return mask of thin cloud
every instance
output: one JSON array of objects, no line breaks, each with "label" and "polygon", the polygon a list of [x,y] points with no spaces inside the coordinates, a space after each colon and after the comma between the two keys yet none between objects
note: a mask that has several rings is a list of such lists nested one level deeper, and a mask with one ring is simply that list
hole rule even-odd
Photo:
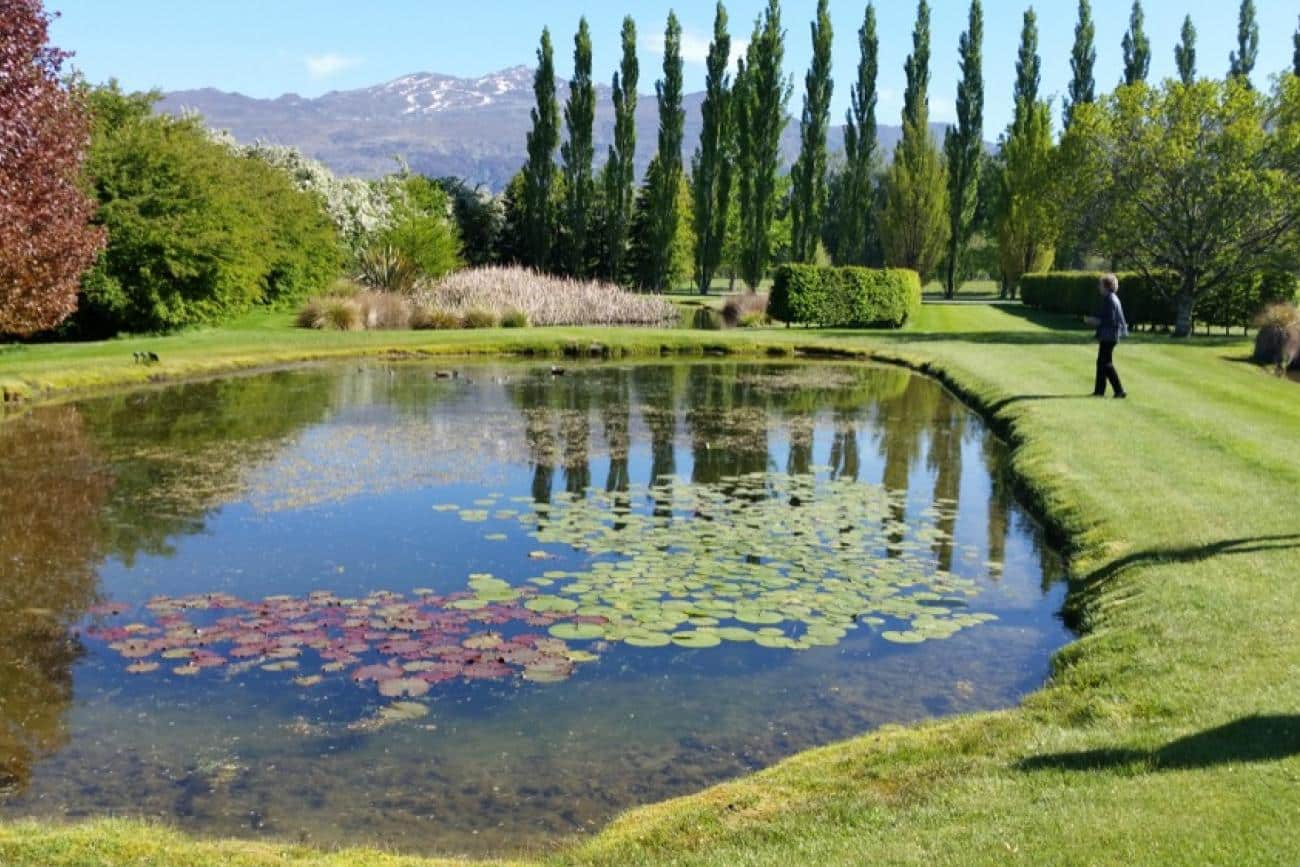
[{"label": "thin cloud", "polygon": [[[683,29],[681,37],[681,54],[684,63],[702,66],[706,64],[712,37],[704,34]],[[641,46],[649,52],[662,57],[664,52],[664,35],[660,32],[653,32],[643,37]],[[731,53],[728,64],[733,67],[738,59],[743,56],[748,46],[748,40],[740,40],[733,37],[731,44]]]},{"label": "thin cloud", "polygon": [[318,80],[329,78],[356,67],[363,63],[361,58],[348,56],[335,53],[326,53],[317,55],[309,55],[303,59],[310,78]]}]

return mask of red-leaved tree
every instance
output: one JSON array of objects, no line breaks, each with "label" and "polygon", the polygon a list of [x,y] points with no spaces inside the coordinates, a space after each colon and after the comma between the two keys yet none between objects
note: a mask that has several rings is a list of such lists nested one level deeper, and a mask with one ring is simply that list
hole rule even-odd
[{"label": "red-leaved tree", "polygon": [[66,53],[47,45],[49,17],[38,0],[0,0],[0,334],[25,335],[54,327],[75,311],[80,277],[93,262],[103,243],[103,231],[90,223],[95,204],[81,187],[81,164],[89,139],[89,126],[83,107],[58,78]]}]

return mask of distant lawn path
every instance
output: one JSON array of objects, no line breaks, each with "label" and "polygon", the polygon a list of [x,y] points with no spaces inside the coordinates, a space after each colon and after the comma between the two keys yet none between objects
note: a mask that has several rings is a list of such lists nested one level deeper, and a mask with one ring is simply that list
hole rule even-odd
[{"label": "distant lawn path", "polygon": [[[321,334],[290,329],[287,317],[262,316],[228,329],[87,345],[0,349],[0,386],[28,397],[71,395],[68,390],[348,354],[551,352],[599,343],[618,353],[829,351],[902,363],[937,375],[990,419],[1014,445],[1013,464],[1027,499],[1066,543],[1073,559],[1069,610],[1085,634],[1058,654],[1052,681],[1015,709],[885,729],[788,759],[773,768],[693,795],[628,812],[597,836],[546,856],[553,863],[800,864],[842,863],[1295,864],[1300,794],[1300,388],[1239,361],[1249,350],[1244,340],[1135,338],[1116,357],[1132,396],[1128,402],[1090,399],[1093,353],[1087,333],[1065,320],[1029,315],[1018,307],[928,305],[909,328],[893,334],[766,329],[719,332],[565,329],[509,331]],[[431,863],[417,860],[374,862],[374,853],[319,853],[266,844],[195,841],[153,826],[111,820],[66,828],[0,823],[0,864],[132,864]],[[132,351],[157,351],[158,369],[133,365]]]}]

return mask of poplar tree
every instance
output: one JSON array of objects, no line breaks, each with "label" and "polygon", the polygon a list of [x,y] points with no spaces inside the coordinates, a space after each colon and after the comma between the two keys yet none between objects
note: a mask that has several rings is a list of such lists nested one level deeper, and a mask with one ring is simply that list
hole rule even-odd
[{"label": "poplar tree", "polygon": [[522,249],[524,264],[544,271],[550,266],[552,230],[554,222],[552,200],[556,168],[553,156],[559,142],[559,112],[556,99],[552,41],[548,29],[544,28],[537,54],[538,66],[534,78],[536,105],[531,113],[532,128],[527,137],[528,158],[524,170],[523,221]]},{"label": "poplar tree", "polygon": [[1248,87],[1252,87],[1250,77],[1257,60],[1259,41],[1259,28],[1256,18],[1256,9],[1253,0],[1242,0],[1239,10],[1238,35],[1238,51],[1230,53],[1230,67],[1229,76],[1238,79]]},{"label": "poplar tree", "polygon": [[1300,24],[1298,24],[1296,32],[1293,35],[1293,73],[1300,78]]},{"label": "poplar tree", "polygon": [[903,132],[887,174],[885,202],[880,224],[887,265],[917,270],[923,282],[929,279],[942,258],[947,243],[948,223],[947,186],[942,158],[929,132],[928,95],[930,48],[930,10],[926,0],[920,0],[913,35],[913,50],[905,62],[906,85],[902,118]]},{"label": "poplar tree", "polygon": [[793,87],[782,71],[785,34],[781,25],[779,0],[769,0],[764,13],[755,23],[745,62],[738,72],[734,103],[738,112],[735,130],[738,175],[739,251],[741,275],[752,291],[758,287],[768,267],[771,253],[769,234],[775,217],[777,178],[780,161],[780,144],[786,121],[786,107]]},{"label": "poplar tree", "polygon": [[873,180],[877,162],[877,124],[876,117],[879,44],[874,4],[867,3],[863,24],[858,33],[860,54],[856,82],[851,88],[844,132],[845,164],[842,183],[842,197],[838,211],[840,222],[834,259],[840,264],[861,265],[868,264],[874,225],[873,213],[874,209]]},{"label": "poplar tree", "polygon": [[1051,200],[1052,142],[1051,117],[1048,103],[1039,99],[1041,60],[1037,52],[1038,40],[1036,16],[1031,6],[1024,14],[1019,54],[1016,65],[1015,110],[1012,124],[1003,139],[999,154],[999,183],[995,219],[1004,297],[1014,297],[1019,278],[1026,273],[1050,268],[1055,255],[1054,246],[1058,233]]},{"label": "poplar tree", "polygon": [[831,53],[833,33],[828,8],[828,0],[819,0],[816,20],[810,25],[813,56],[805,81],[805,94],[800,126],[801,153],[792,170],[792,258],[797,262],[811,262],[815,258],[827,196],[826,172],[827,158],[827,136],[833,85],[831,74]]},{"label": "poplar tree", "polygon": [[672,276],[672,253],[680,216],[678,205],[682,170],[681,150],[684,133],[684,113],[682,109],[683,65],[681,54],[681,26],[674,12],[669,12],[664,39],[663,78],[656,83],[659,120],[658,151],[647,174],[643,199],[645,232],[635,242],[642,247],[638,257],[640,264],[640,285],[646,289],[659,292],[667,288]]},{"label": "poplar tree", "polygon": [[1123,83],[1129,85],[1145,81],[1149,72],[1150,60],[1150,42],[1144,31],[1144,15],[1140,0],[1134,0],[1131,11],[1129,28],[1124,35],[1122,42],[1124,64]]},{"label": "poplar tree", "polygon": [[582,17],[575,38],[574,71],[564,115],[569,140],[561,147],[565,184],[565,207],[570,246],[568,268],[570,274],[581,277],[587,276],[589,222],[594,198],[593,163],[594,154],[593,131],[595,108],[595,95],[592,77],[592,46],[587,20]]},{"label": "poplar tree", "polygon": [[1194,83],[1196,78],[1196,46],[1197,32],[1190,16],[1186,15],[1181,30],[1180,41],[1175,48],[1175,58],[1180,80],[1185,85],[1190,85]]},{"label": "poplar tree", "polygon": [[694,253],[694,279],[699,293],[706,295],[720,263],[726,232],[731,193],[730,128],[730,80],[727,72],[731,47],[725,6],[720,2],[716,6],[713,38],[708,52],[705,96],[702,105],[702,131],[692,162],[691,185],[693,218],[696,234]]},{"label": "poplar tree", "polygon": [[951,299],[955,294],[961,271],[961,263],[972,232],[978,196],[979,175],[983,145],[983,89],[982,66],[983,15],[980,0],[972,0],[969,12],[968,28],[959,39],[959,51],[962,74],[956,97],[957,125],[947,130],[944,143],[948,175],[949,238],[945,280],[945,294]]},{"label": "poplar tree", "polygon": [[1064,108],[1063,120],[1066,128],[1070,126],[1075,106],[1093,102],[1095,98],[1095,88],[1094,69],[1097,56],[1095,46],[1095,28],[1089,0],[1079,0],[1077,21],[1071,60],[1072,78]]},{"label": "poplar tree", "polygon": [[604,203],[606,221],[602,269],[607,279],[619,281],[624,278],[628,238],[635,201],[635,176],[634,155],[636,144],[635,118],[639,67],[636,51],[637,32],[634,20],[628,15],[622,23],[622,56],[620,70],[613,75],[612,99],[615,122],[614,137],[603,172]]}]

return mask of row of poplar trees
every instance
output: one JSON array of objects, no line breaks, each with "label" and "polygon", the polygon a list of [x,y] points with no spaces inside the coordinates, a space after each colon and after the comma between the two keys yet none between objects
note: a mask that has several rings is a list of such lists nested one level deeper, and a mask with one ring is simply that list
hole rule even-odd
[{"label": "row of poplar trees", "polygon": [[[1016,68],[1014,116],[993,156],[984,147],[981,0],[972,0],[959,45],[961,75],[956,94],[956,123],[949,126],[940,147],[929,129],[930,6],[919,0],[906,73],[901,139],[887,168],[878,150],[876,113],[879,44],[874,4],[868,2],[858,35],[859,59],[845,120],[843,162],[833,173],[828,167],[832,29],[827,0],[820,0],[810,29],[812,49],[800,118],[800,152],[786,180],[781,177],[781,145],[793,83],[783,72],[785,37],[779,0],[769,0],[734,71],[730,71],[731,39],[725,6],[718,2],[708,56],[700,138],[687,173],[682,158],[684,127],[681,27],[674,13],[667,16],[662,76],[656,83],[659,122],[657,151],[638,189],[636,183],[637,29],[630,16],[622,24],[622,60],[613,80],[614,137],[599,177],[594,168],[595,95],[590,31],[584,17],[574,39],[574,72],[562,118],[568,136],[562,146],[552,42],[548,30],[541,35],[527,163],[509,192],[515,201],[516,259],[533,268],[581,277],[597,276],[660,291],[672,283],[683,221],[689,221],[693,282],[705,293],[726,259],[752,289],[760,284],[774,257],[773,225],[788,208],[790,260],[808,263],[827,253],[838,263],[905,267],[941,281],[951,295],[965,274],[966,255],[977,230],[995,250],[1004,293],[1011,293],[1022,273],[1052,266],[1060,247],[1066,246],[1048,194],[1054,143],[1050,106],[1039,94],[1041,62],[1034,10],[1025,11]],[[1080,0],[1063,121],[1069,127],[1074,106],[1096,99],[1094,26],[1089,0]],[[1123,42],[1124,85],[1147,79],[1151,54],[1140,0],[1135,0]],[[1249,81],[1260,39],[1253,0],[1242,0],[1238,48],[1230,58],[1230,75]],[[1188,16],[1175,52],[1180,77],[1196,79],[1196,32]],[[1296,35],[1296,65],[1300,71],[1300,36]]]}]

